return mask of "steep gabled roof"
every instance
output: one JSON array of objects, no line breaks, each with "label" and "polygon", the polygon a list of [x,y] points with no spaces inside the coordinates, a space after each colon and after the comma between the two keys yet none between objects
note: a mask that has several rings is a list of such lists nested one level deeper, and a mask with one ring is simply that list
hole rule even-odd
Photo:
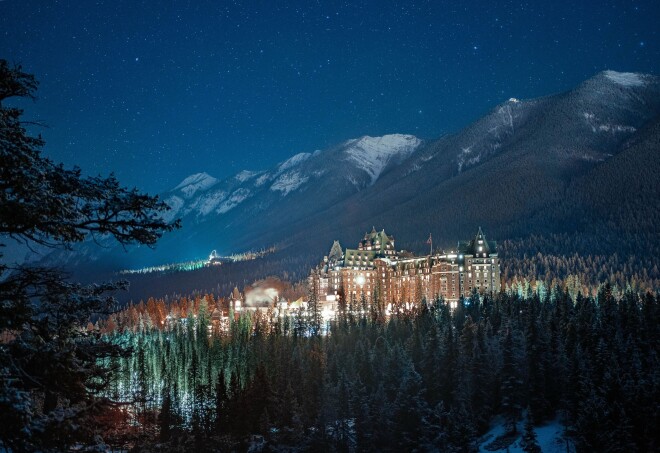
[{"label": "steep gabled roof", "polygon": [[339,261],[342,259],[343,253],[341,246],[339,242],[340,241],[335,240],[328,255],[328,259],[331,261]]},{"label": "steep gabled roof", "polygon": [[359,244],[360,246],[365,247],[375,247],[376,243],[380,244],[379,245],[380,251],[384,250],[386,244],[394,242],[394,237],[390,236],[385,233],[384,229],[379,232],[373,228],[371,233],[366,233],[363,240]]},{"label": "steep gabled roof", "polygon": [[[471,255],[475,255],[477,253],[487,253],[492,254],[497,253],[497,241],[487,241],[487,240],[480,226],[478,231],[474,238],[474,239],[466,241],[458,241],[458,249],[459,253]],[[484,247],[483,252],[478,252],[478,246],[480,245]],[[479,241],[482,241],[482,244],[479,244]]]}]

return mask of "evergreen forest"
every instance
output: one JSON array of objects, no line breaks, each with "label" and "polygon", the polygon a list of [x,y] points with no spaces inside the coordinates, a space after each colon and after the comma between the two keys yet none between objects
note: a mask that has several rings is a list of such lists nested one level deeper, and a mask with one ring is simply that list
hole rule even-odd
[{"label": "evergreen forest", "polygon": [[301,312],[272,321],[272,311],[236,314],[221,331],[212,321],[210,310],[216,303],[212,296],[134,305],[112,316],[101,329],[111,341],[133,349],[133,355],[105,360],[116,376],[105,392],[112,400],[126,402],[104,413],[105,439],[111,447],[144,451],[243,451],[253,447],[265,451],[421,451],[474,452],[492,423],[502,423],[506,432],[485,445],[491,450],[505,449],[522,434],[525,451],[540,451],[531,426],[558,419],[566,430],[566,451],[656,451],[659,395],[658,356],[660,315],[658,295],[619,291],[609,285],[603,285],[595,296],[575,296],[558,286],[542,291],[512,291],[461,299],[454,309],[442,300],[420,301],[419,308],[386,318],[370,311],[357,315],[346,306],[325,326],[312,304],[307,314]]}]

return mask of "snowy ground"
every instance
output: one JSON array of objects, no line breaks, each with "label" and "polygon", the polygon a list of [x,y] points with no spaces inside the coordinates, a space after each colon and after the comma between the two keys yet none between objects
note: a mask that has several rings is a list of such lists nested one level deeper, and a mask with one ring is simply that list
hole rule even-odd
[{"label": "snowy ground", "polygon": [[[558,419],[549,423],[535,427],[535,431],[539,445],[543,453],[575,453],[575,448],[572,442],[566,440],[563,435],[564,427]],[[524,453],[521,444],[521,437],[524,431],[524,420],[518,423],[518,436],[509,446],[497,449],[493,449],[492,443],[505,433],[503,420],[497,420],[491,430],[482,437],[480,441],[479,448],[480,453],[506,452],[515,453]]]}]

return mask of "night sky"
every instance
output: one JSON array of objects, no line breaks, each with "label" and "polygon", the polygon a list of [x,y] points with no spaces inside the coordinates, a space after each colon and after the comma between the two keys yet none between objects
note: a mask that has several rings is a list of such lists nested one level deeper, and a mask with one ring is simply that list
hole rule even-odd
[{"label": "night sky", "polygon": [[323,148],[364,134],[409,133],[429,139],[461,128],[509,97],[529,98],[566,90],[603,69],[660,73],[660,3],[656,1],[575,1],[501,2],[481,1],[375,2],[157,0],[68,1],[0,0],[0,57],[19,64],[41,80],[38,102],[20,102],[26,109],[25,119],[45,122],[46,155],[69,166],[77,164],[90,174],[115,172],[122,182],[156,192],[169,188],[191,173],[203,171],[222,178],[242,169],[265,169],[293,154]]}]

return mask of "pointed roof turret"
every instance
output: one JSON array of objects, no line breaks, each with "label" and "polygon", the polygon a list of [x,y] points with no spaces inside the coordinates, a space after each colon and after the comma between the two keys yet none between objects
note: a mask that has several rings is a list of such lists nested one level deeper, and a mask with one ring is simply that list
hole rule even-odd
[{"label": "pointed roof turret", "polygon": [[330,261],[339,261],[341,260],[343,255],[343,251],[339,242],[339,241],[335,240],[328,255],[329,262]]},{"label": "pointed roof turret", "polygon": [[486,237],[480,226],[473,240],[461,241],[458,244],[458,249],[459,253],[471,255],[475,255],[478,253],[493,254],[497,253],[497,245],[496,241],[487,241]]},{"label": "pointed roof turret", "polygon": [[[481,252],[484,252],[488,253],[490,248],[488,243],[482,230],[480,226],[477,233],[477,234],[475,238],[473,246],[475,251],[478,250]],[[483,247],[483,249],[479,249],[479,247]]]}]

